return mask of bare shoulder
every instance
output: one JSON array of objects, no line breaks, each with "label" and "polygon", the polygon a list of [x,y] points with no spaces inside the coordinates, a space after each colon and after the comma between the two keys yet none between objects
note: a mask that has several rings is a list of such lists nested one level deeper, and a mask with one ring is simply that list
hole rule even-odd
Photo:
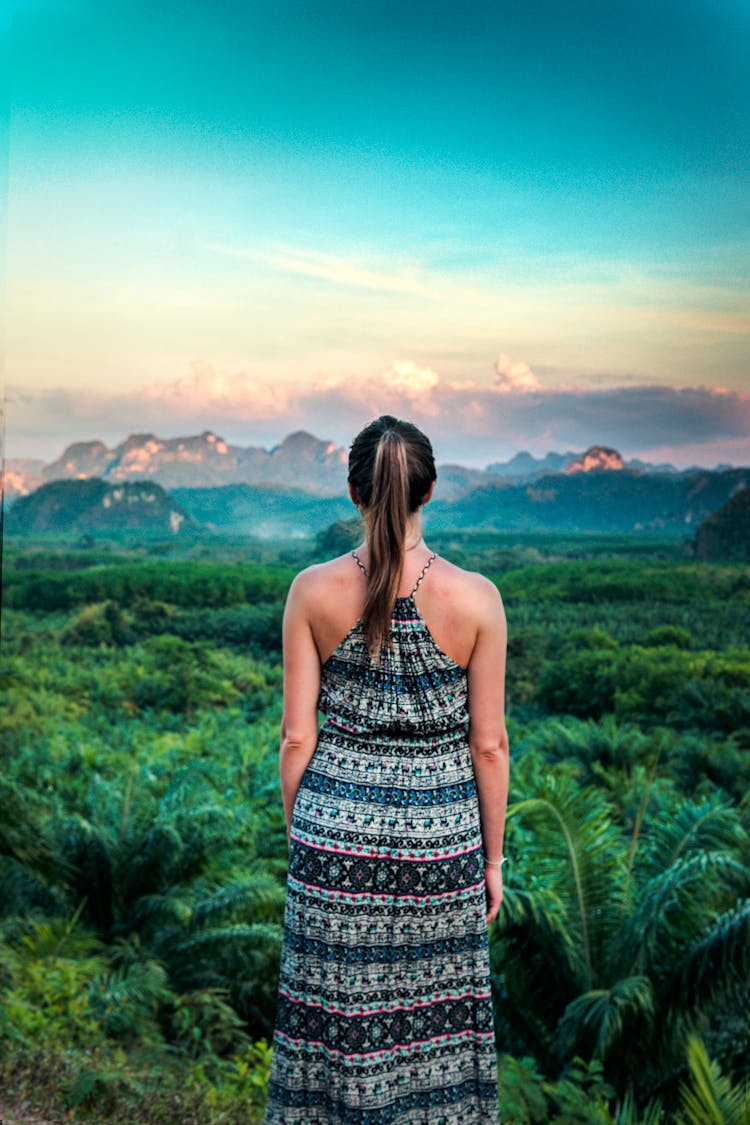
[{"label": "bare shoulder", "polygon": [[289,597],[308,608],[313,609],[342,593],[346,587],[351,585],[352,560],[350,555],[346,554],[325,562],[311,565],[298,572],[289,587]]},{"label": "bare shoulder", "polygon": [[504,618],[504,608],[499,588],[488,578],[479,572],[466,570],[441,558],[441,575],[445,593],[452,595],[453,599],[467,612],[478,620],[486,620],[488,616],[493,619]]}]

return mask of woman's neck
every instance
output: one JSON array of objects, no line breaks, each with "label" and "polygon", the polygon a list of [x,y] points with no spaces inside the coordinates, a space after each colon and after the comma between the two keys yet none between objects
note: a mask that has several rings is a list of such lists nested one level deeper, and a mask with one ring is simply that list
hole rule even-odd
[{"label": "woman's neck", "polygon": [[[407,521],[404,545],[405,551],[410,551],[416,549],[424,543],[421,521],[421,517],[418,513]],[[361,549],[365,550],[369,550],[369,537],[365,533],[365,537]]]}]

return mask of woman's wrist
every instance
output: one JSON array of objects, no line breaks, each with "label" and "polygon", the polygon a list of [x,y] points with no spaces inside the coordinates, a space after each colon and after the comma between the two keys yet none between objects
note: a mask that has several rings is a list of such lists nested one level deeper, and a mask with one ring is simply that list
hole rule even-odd
[{"label": "woman's wrist", "polygon": [[498,860],[490,860],[483,852],[484,865],[495,866],[501,867],[508,857],[503,856]]}]

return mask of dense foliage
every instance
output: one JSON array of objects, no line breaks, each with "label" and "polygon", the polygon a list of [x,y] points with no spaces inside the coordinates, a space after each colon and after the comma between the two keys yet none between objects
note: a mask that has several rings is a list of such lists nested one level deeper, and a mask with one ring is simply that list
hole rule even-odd
[{"label": "dense foliage", "polygon": [[[103,551],[26,551],[5,558],[0,730],[0,1084],[53,1101],[82,1119],[190,1123],[261,1121],[270,1056],[284,905],[286,845],[277,763],[280,710],[280,623],[287,587],[298,566],[347,547],[358,530],[351,521],[331,528],[312,546],[265,545],[250,562],[229,545],[224,559],[163,559]],[[750,1008],[750,581],[746,567],[701,564],[614,540],[510,543],[491,536],[452,536],[438,547],[455,562],[493,575],[504,597],[509,629],[507,708],[512,760],[504,903],[490,936],[504,1119],[511,1123],[747,1121]]]},{"label": "dense foliage", "polygon": [[705,518],[697,530],[695,548],[697,558],[709,560],[729,560],[746,563],[750,562],[750,488],[744,486],[733,492],[729,499]]}]

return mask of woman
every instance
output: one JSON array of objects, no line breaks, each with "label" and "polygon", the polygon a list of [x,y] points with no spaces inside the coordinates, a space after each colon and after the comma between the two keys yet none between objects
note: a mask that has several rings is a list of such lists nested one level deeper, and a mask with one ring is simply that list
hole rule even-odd
[{"label": "woman", "polygon": [[[501,862],[509,775],[509,751],[504,719],[504,687],[507,628],[501,596],[488,578],[461,569],[428,550],[421,533],[421,509],[432,497],[436,474],[431,443],[413,424],[385,415],[368,425],[350,446],[349,495],[364,517],[365,539],[356,551],[300,572],[290,587],[283,623],[284,695],[280,764],[282,794],[289,841],[289,866],[279,989],[265,1125],[469,1125],[498,1121],[497,1064],[491,1001],[487,926],[496,917],[502,898]],[[318,732],[318,709],[327,716]]]}]

